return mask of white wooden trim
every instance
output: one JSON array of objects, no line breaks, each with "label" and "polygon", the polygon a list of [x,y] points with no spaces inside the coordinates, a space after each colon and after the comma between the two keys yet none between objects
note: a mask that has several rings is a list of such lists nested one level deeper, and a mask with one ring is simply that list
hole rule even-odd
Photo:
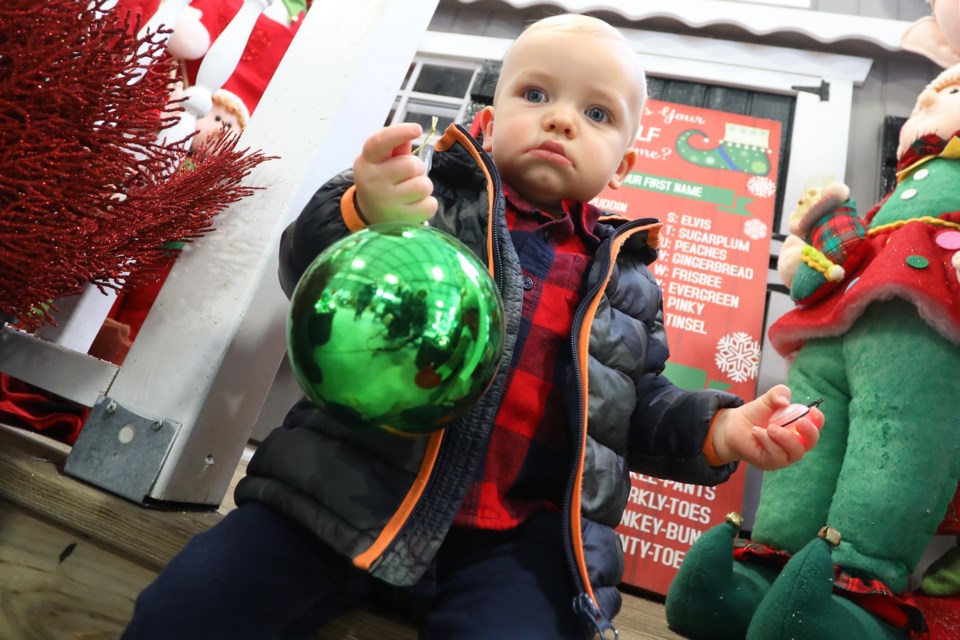
[{"label": "white wooden trim", "polygon": [[762,4],[774,6],[800,8],[810,9],[811,4],[810,0],[734,0],[743,3],[758,4]]},{"label": "white wooden trim", "polygon": [[0,370],[18,379],[85,406],[92,406],[102,394],[106,393],[117,374],[118,367],[83,353],[14,329],[9,326],[0,325]]},{"label": "white wooden trim", "polygon": [[[649,74],[682,77],[673,70],[686,61],[699,65],[708,62],[723,66],[772,72],[783,75],[787,69],[791,76],[830,77],[849,80],[858,86],[864,82],[871,67],[873,60],[859,57],[690,36],[626,29],[622,29],[623,33],[638,53],[643,56]],[[502,59],[513,40],[508,39],[433,31],[427,31],[420,42],[419,51],[421,55],[456,57],[475,60]]]},{"label": "white wooden trim", "polygon": [[845,176],[849,142],[853,92],[849,83],[832,81],[830,85],[831,99],[823,102],[814,94],[802,92],[797,94],[791,143],[791,156],[784,188],[785,197],[780,232],[785,234],[789,215],[793,208],[791,204],[801,195],[807,182],[816,176],[832,176],[838,181],[846,181]]},{"label": "white wooden trim", "polygon": [[[547,3],[572,13],[608,11],[636,21],[657,18],[667,18],[677,20],[690,27],[701,28],[717,25],[732,25],[742,28],[755,35],[765,35],[782,32],[800,33],[822,43],[834,43],[854,40],[872,43],[890,51],[901,51],[900,37],[913,22],[823,12],[797,8],[756,5],[745,7],[744,3],[721,0],[672,0],[668,2],[656,2],[649,0],[553,0]],[[544,0],[503,0],[515,9],[524,9],[545,4]],[[471,4],[482,0],[458,0],[464,4]]]},{"label": "white wooden trim", "polygon": [[469,60],[499,60],[503,58],[510,45],[513,41],[509,39],[463,34],[434,31],[427,31],[423,35],[418,46],[418,55],[422,57],[429,56],[442,60],[444,58],[459,58]]}]

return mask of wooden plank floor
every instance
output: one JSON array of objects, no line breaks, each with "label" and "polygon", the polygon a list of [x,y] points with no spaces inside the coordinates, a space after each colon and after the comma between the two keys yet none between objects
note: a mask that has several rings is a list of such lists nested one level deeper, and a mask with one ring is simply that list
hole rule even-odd
[{"label": "wooden plank floor", "polygon": [[[131,616],[135,597],[192,536],[214,525],[233,505],[230,491],[219,511],[186,512],[146,509],[64,475],[62,469],[69,447],[6,425],[0,425],[0,638],[12,640],[62,640],[68,638],[106,640],[117,639]],[[358,610],[330,623],[314,640],[416,640],[416,631],[407,623],[377,611]],[[667,628],[661,604],[636,595],[625,593],[623,610],[616,620],[622,640],[673,640],[682,638]],[[233,482],[242,477],[246,466],[242,461]]]}]

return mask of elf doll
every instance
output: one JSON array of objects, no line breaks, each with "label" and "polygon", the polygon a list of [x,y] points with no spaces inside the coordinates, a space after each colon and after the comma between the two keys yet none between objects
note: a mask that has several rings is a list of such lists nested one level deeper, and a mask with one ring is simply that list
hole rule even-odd
[{"label": "elf doll", "polygon": [[859,220],[847,187],[837,184],[805,193],[791,219],[790,230],[804,241],[783,252],[781,268],[799,305],[770,327],[769,339],[780,354],[793,360],[787,380],[799,402],[821,400],[826,424],[817,448],[791,468],[765,474],[752,540],[735,540],[740,522],[735,516],[704,534],[688,553],[666,599],[667,620],[676,631],[694,638],[743,638],[763,640],[958,638],[960,631],[907,593],[909,578],[939,526],[956,491],[960,467],[960,151],[960,64],[947,70],[925,88],[899,135],[897,188]]}]

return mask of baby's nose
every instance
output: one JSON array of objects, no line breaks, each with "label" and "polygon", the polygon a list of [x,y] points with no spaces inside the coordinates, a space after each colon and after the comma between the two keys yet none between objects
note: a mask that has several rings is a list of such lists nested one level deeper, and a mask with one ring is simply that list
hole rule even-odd
[{"label": "baby's nose", "polygon": [[546,128],[551,131],[560,131],[569,135],[575,131],[576,120],[573,113],[570,109],[560,106],[551,110],[546,120]]}]

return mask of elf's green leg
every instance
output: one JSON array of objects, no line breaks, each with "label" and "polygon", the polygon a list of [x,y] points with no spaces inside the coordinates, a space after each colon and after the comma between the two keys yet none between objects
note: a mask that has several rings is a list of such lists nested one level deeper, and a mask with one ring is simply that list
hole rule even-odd
[{"label": "elf's green leg", "polygon": [[807,404],[815,399],[824,398],[820,408],[827,417],[818,444],[798,462],[785,468],[764,474],[758,509],[751,539],[794,554],[816,537],[818,529],[828,522],[827,518],[847,446],[847,409],[850,398],[841,354],[842,341],[839,337],[810,341],[801,348],[791,366],[787,382],[792,391],[792,402]]},{"label": "elf's green leg", "polygon": [[733,558],[734,542],[742,520],[735,514],[730,514],[726,522],[706,531],[690,548],[668,592],[665,604],[665,612],[668,625],[679,634],[699,640],[742,640],[755,610],[767,592],[777,573],[771,569],[752,563],[735,562]]},{"label": "elf's green leg", "polygon": [[913,305],[897,299],[872,304],[845,337],[843,351],[851,389],[850,428],[846,456],[826,523],[842,532],[843,541],[833,553],[834,563],[881,580],[895,591],[901,591],[939,525],[956,490],[960,459],[960,405],[957,398],[957,377],[960,370],[960,345],[949,343],[924,322]]},{"label": "elf's green leg", "polygon": [[758,608],[746,636],[747,640],[906,640],[906,634],[877,619],[851,601],[832,594],[834,567],[831,552],[831,544],[826,538],[837,532],[824,531],[824,539],[816,538],[791,559]]},{"label": "elf's green leg", "polygon": [[[960,346],[949,344],[925,324],[911,304],[898,300],[872,304],[843,338],[842,359],[846,366],[851,398],[847,450],[826,521],[841,531],[843,538],[832,551],[820,541],[815,541],[790,561],[758,608],[748,633],[748,640],[818,640],[836,638],[870,640],[907,637],[844,598],[832,594],[832,567],[836,564],[848,572],[883,581],[892,591],[901,591],[942,518],[956,487],[960,444],[960,414],[956,401],[956,373],[960,364]],[[827,417],[824,435],[831,424],[829,410]]]}]

